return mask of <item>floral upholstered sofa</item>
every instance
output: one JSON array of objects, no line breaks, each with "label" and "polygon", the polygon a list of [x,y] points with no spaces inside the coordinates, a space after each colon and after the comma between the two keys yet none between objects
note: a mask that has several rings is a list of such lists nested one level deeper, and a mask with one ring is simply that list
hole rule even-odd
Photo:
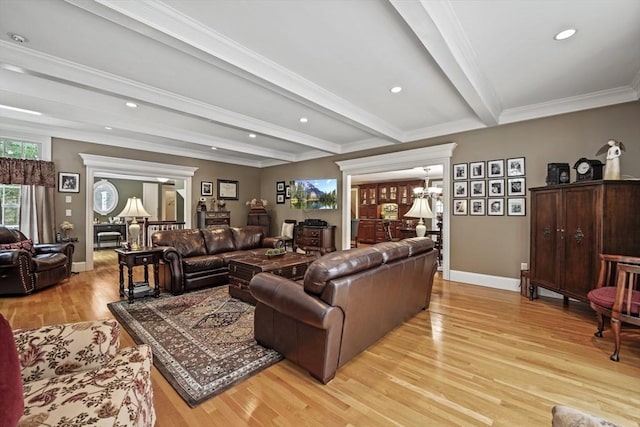
[{"label": "floral upholstered sofa", "polygon": [[119,325],[114,319],[103,320],[47,326],[35,329],[14,330],[13,335],[20,363],[23,387],[24,409],[18,425],[22,427],[41,425],[143,426],[154,426],[156,418],[153,403],[153,393],[151,382],[152,353],[148,345],[119,349]]}]

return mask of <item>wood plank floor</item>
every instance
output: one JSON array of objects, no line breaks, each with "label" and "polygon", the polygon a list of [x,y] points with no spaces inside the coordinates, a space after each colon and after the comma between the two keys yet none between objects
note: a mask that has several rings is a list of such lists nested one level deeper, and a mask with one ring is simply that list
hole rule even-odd
[{"label": "wood plank floor", "polygon": [[[612,350],[612,338],[608,329],[603,339],[594,338],[595,318],[588,305],[576,303],[564,308],[561,300],[544,298],[531,302],[516,293],[437,280],[430,308],[396,329],[338,371],[336,378],[327,385],[322,385],[289,361],[281,362],[193,409],[189,408],[155,368],[152,375],[158,427],[193,426],[549,426],[553,404],[570,405],[624,426],[640,426],[640,329],[623,328],[621,362],[610,362],[608,357]],[[78,274],[62,284],[26,297],[0,298],[0,310],[15,328],[111,317],[106,304],[118,299],[118,278],[115,254],[112,250],[102,250],[96,255],[95,270]],[[121,346],[133,345],[132,339],[123,331]]]}]

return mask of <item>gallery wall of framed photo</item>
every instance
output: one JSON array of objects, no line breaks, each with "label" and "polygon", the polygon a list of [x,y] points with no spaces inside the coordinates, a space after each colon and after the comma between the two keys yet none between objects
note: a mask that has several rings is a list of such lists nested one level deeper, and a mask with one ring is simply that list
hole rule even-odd
[{"label": "gallery wall of framed photo", "polygon": [[524,157],[514,157],[514,158],[487,160],[454,164],[452,176],[453,215],[490,216],[526,216],[526,170]]}]

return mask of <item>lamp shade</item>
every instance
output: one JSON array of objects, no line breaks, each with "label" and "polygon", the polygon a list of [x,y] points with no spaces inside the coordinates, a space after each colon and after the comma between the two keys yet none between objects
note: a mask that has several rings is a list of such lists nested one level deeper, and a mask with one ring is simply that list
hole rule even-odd
[{"label": "lamp shade", "polygon": [[132,197],[127,200],[125,207],[117,216],[122,217],[130,217],[134,218],[139,217],[151,217],[151,214],[148,213],[144,207],[140,199],[136,197]]},{"label": "lamp shade", "polygon": [[408,212],[404,216],[408,217],[421,218],[433,218],[434,216],[430,208],[429,203],[429,198],[415,198],[413,204]]},{"label": "lamp shade", "polygon": [[147,212],[142,204],[141,200],[135,197],[132,197],[128,199],[124,209],[118,216],[123,217],[131,217],[132,221],[129,225],[129,237],[131,241],[131,249],[136,250],[140,248],[139,242],[140,226],[136,218],[139,217],[149,217],[152,215]]}]

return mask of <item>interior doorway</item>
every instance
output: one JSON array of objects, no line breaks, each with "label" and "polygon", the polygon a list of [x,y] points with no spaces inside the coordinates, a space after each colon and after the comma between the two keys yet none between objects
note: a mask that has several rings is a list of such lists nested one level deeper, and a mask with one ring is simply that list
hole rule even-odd
[{"label": "interior doorway", "polygon": [[[443,170],[442,179],[443,188],[450,188],[451,176],[451,159],[453,151],[457,145],[456,143],[450,143],[435,146],[386,154],[335,162],[342,172],[342,248],[350,248],[351,196],[352,176],[403,170],[410,168],[441,165]],[[449,280],[450,274],[450,213],[451,197],[450,192],[445,191],[442,198],[443,210],[443,220],[442,235],[444,250],[442,268],[443,279]]]}]

